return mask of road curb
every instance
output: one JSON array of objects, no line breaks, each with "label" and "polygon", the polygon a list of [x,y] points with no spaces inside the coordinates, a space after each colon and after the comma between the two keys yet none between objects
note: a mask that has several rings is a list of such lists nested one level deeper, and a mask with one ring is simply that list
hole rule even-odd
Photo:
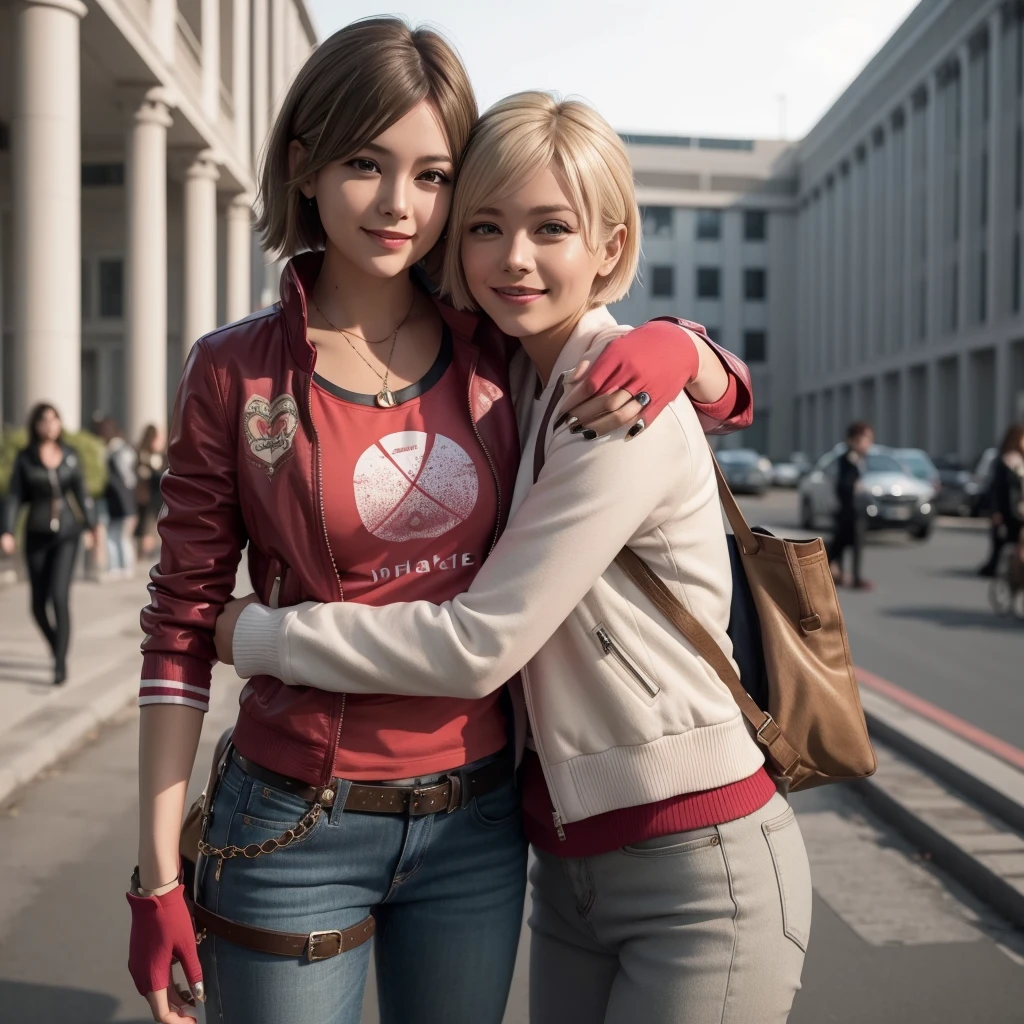
[{"label": "road curb", "polygon": [[[866,718],[879,757],[879,770],[874,776],[857,784],[867,804],[917,846],[924,854],[1016,927],[1024,928],[1024,773],[1012,764],[899,703],[867,687],[860,688]],[[993,739],[982,733],[980,741]]]},{"label": "road curb", "polygon": [[6,802],[11,795],[42,772],[80,747],[93,731],[113,718],[137,697],[138,687],[139,655],[135,651],[86,684],[68,690],[62,699],[47,704],[18,724],[15,736],[3,735],[3,748],[0,754],[0,804]]},{"label": "road curb", "polygon": [[931,822],[909,803],[903,800],[880,779],[874,777],[856,783],[868,806],[897,829],[921,850],[927,853],[930,860],[942,868],[1004,918],[1018,928],[1024,928],[1024,891],[944,830]]}]

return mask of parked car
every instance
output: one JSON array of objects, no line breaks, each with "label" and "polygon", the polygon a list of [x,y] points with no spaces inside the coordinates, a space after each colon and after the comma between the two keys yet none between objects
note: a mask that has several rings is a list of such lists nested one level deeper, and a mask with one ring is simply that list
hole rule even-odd
[{"label": "parked car", "polygon": [[940,495],[942,487],[941,476],[935,464],[924,450],[916,448],[893,448],[893,453],[896,458],[914,477],[927,483],[931,486],[936,498]]},{"label": "parked car", "polygon": [[772,477],[772,465],[770,460],[751,449],[724,449],[716,452],[716,457],[728,484],[734,493],[763,494],[769,487]]},{"label": "parked car", "polygon": [[990,491],[993,473],[998,455],[998,449],[993,446],[984,450],[975,466],[972,476],[972,497],[971,516],[988,516],[991,512],[991,502]]},{"label": "parked car", "polygon": [[[888,447],[874,445],[866,456],[862,498],[870,529],[902,529],[915,539],[926,539],[932,531],[936,514],[934,499],[935,493],[930,484],[911,475]],[[824,522],[831,524],[837,505],[835,490],[838,467],[837,460],[846,450],[846,444],[839,444],[821,458],[799,487],[801,524],[807,529],[814,529]]]},{"label": "parked car", "polygon": [[797,487],[800,481],[812,468],[812,464],[808,456],[802,452],[793,452],[786,461],[776,462],[773,467],[772,478],[773,485],[779,487]]},{"label": "parked car", "polygon": [[941,489],[935,498],[939,515],[962,516],[969,516],[973,514],[973,509],[977,499],[977,485],[974,480],[972,471],[955,455],[938,456],[934,461],[939,474]]}]

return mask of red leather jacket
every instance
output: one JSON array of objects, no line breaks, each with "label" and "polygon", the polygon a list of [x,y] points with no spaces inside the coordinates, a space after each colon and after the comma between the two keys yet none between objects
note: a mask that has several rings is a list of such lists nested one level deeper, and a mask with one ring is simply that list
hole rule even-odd
[{"label": "red leather jacket", "polygon": [[[224,603],[230,598],[242,549],[248,544],[248,570],[259,599],[272,606],[343,600],[336,559],[342,554],[331,549],[324,522],[321,483],[324,468],[309,399],[316,352],[306,337],[306,293],[316,281],[323,255],[309,252],[290,261],[282,278],[281,302],[204,337],[194,346],[179,386],[168,447],[169,468],[161,483],[165,507],[158,526],[162,541],[161,561],[151,572],[151,603],[142,611],[143,663],[140,703],[177,703],[206,710],[214,653],[213,626]],[[310,688],[286,686],[272,677],[256,677],[244,689],[233,739],[242,753],[273,770],[317,785],[331,779],[341,728],[343,695]],[[437,303],[453,337],[453,366],[464,382],[475,432],[496,480],[499,510],[495,540],[506,523],[520,457],[516,418],[508,392],[508,343],[487,320]],[[743,362],[718,349],[734,379],[736,396],[731,416],[714,428],[724,432],[747,425],[752,416],[749,376]],[[676,331],[675,327],[654,322],[640,331]],[[643,346],[626,345],[621,354],[642,352]]]}]

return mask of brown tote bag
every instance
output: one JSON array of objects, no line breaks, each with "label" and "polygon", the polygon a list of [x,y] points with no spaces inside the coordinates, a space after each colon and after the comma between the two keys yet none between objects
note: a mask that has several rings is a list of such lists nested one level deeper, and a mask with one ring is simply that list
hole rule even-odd
[{"label": "brown tote bag", "polygon": [[792,791],[872,775],[877,767],[861,704],[842,615],[822,538],[795,542],[750,529],[715,460],[715,469],[722,506],[733,530],[739,561],[756,608],[767,688],[766,708],[762,708],[746,690],[730,660],[701,623],[685,608],[639,555],[624,547],[615,562],[695,648],[727,686],[765,753],[769,772]]}]

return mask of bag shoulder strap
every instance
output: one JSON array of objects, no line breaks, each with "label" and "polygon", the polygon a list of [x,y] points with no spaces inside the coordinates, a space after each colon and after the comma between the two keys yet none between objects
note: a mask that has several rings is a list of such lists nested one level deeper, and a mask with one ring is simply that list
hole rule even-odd
[{"label": "bag shoulder strap", "polygon": [[757,741],[766,748],[777,766],[785,776],[800,762],[800,756],[786,740],[772,716],[761,709],[743,687],[739,677],[730,660],[704,626],[682,605],[665,584],[637,553],[625,546],[616,557],[616,562],[634,584],[638,587],[693,646],[708,663],[727,687],[745,719],[755,731]]}]

